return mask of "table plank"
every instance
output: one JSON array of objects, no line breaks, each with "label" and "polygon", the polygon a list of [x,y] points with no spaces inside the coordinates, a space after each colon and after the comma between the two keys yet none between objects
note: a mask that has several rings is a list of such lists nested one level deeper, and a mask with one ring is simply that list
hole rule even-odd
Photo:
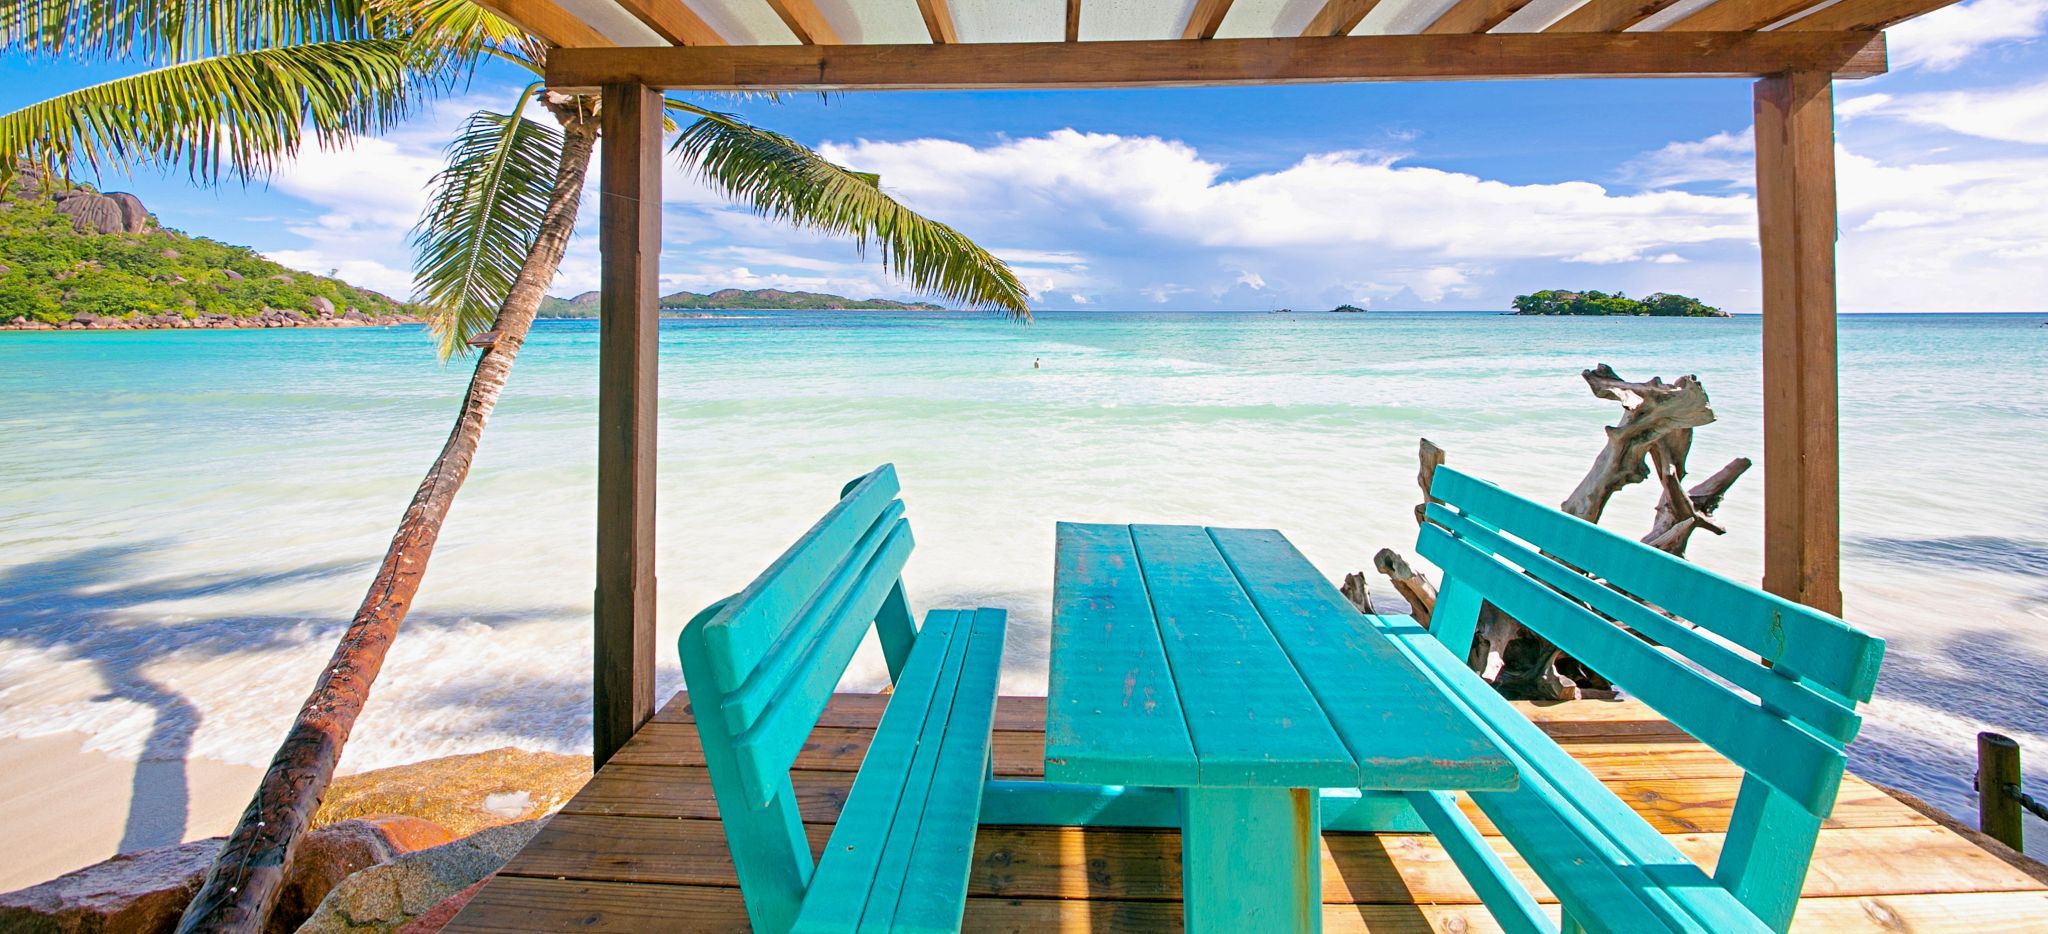
[{"label": "table plank", "polygon": [[1352,607],[1281,533],[1273,530],[1211,528],[1208,533],[1359,764],[1361,788],[1395,790],[1512,790],[1518,784],[1515,769],[1498,747],[1436,689],[1383,634]]},{"label": "table plank", "polygon": [[1200,766],[1201,786],[1352,787],[1359,779],[1358,766],[1206,531],[1200,527],[1135,525],[1129,529]]},{"label": "table plank", "polygon": [[1051,781],[1188,787],[1200,780],[1196,756],[1129,529],[1119,525],[1062,523],[1057,526],[1056,568],[1045,746],[1046,775]]}]

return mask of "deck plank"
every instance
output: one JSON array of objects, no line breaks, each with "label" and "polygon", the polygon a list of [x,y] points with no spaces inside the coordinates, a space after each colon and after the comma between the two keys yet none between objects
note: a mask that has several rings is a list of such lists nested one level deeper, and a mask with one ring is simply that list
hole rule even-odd
[{"label": "deck plank", "polygon": [[[449,931],[745,931],[744,914],[685,698],[676,697],[468,906]],[[2048,915],[2048,887],[1853,775],[1845,779],[1834,815],[1822,832],[1794,932],[1890,930],[1975,932],[2020,929]],[[1179,838],[1173,831],[985,827],[977,837],[966,924],[969,931],[1150,931],[1180,926]],[[1719,853],[1740,774],[1724,760],[1678,733],[1639,704],[1584,703],[1518,706],[1688,856],[1705,863]],[[1323,837],[1322,874],[1326,931],[1498,931],[1442,848],[1428,835],[1328,834]],[[877,695],[838,695],[801,755],[792,777],[814,850],[824,846],[887,697]],[[996,710],[997,772],[1026,778],[1042,772],[1044,699],[1003,697]],[[1549,912],[1556,910],[1549,895],[1497,836],[1491,825],[1460,795],[1460,805]]]}]

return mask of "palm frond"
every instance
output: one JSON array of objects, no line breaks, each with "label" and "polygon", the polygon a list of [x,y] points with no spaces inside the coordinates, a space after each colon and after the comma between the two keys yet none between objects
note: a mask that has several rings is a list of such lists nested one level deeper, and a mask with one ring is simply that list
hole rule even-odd
[{"label": "palm frond", "polygon": [[449,164],[433,181],[429,205],[413,233],[416,301],[429,308],[429,320],[444,359],[466,351],[468,340],[489,328],[534,244],[548,204],[563,147],[563,136],[553,128],[518,115],[526,99],[524,94],[512,113],[475,112],[448,149]]},{"label": "palm frond", "polygon": [[544,70],[546,44],[471,0],[366,0],[374,14],[409,36],[425,61],[454,61],[474,64],[486,55],[517,64],[537,74]]},{"label": "palm frond", "polygon": [[960,301],[972,307],[1003,311],[1017,318],[1029,318],[1028,293],[1006,264],[948,225],[924,217],[886,194],[873,174],[854,172],[833,163],[798,142],[725,114],[670,100],[669,107],[699,116],[681,134],[671,149],[708,182],[770,217],[852,239],[863,250],[874,244],[887,268],[906,279],[915,289]]},{"label": "palm frond", "polygon": [[37,55],[64,55],[97,60],[141,60],[170,63],[292,45],[396,37],[387,20],[371,9],[369,0],[0,0],[0,49]]},{"label": "palm frond", "polygon": [[388,128],[408,115],[421,98],[433,93],[438,75],[420,72],[406,39],[379,39],[301,45],[215,57],[159,68],[69,92],[0,116],[0,158],[10,170],[16,156],[49,169],[89,168],[182,167],[197,181],[212,183],[226,171],[247,180],[267,173],[278,161],[298,153],[308,129],[321,144],[331,146]]}]

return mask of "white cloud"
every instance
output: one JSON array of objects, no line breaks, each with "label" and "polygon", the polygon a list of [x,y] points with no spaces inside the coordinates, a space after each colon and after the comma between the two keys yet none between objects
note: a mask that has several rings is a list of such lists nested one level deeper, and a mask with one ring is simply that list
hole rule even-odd
[{"label": "white cloud", "polygon": [[1901,24],[1887,31],[1890,60],[1895,68],[1919,67],[1937,71],[1953,69],[1979,50],[1997,44],[2040,37],[2048,26],[2048,0],[1975,0],[1943,8]]},{"label": "white cloud", "polygon": [[1247,286],[1255,290],[1264,289],[1266,285],[1265,280],[1258,273],[1248,270],[1240,270],[1236,282]]},{"label": "white cloud", "polygon": [[1721,132],[1700,140],[1671,142],[1650,153],[1624,164],[1620,173],[1624,179],[1644,187],[1657,188],[1700,183],[1709,183],[1731,188],[1754,187],[1754,137],[1752,129],[1746,128],[1739,132]]},{"label": "white cloud", "polygon": [[1844,114],[1859,118],[1877,116],[1894,118],[1985,139],[2034,144],[2048,144],[2048,80],[2011,87],[1892,95],[1878,94],[1854,99],[1857,106]]}]

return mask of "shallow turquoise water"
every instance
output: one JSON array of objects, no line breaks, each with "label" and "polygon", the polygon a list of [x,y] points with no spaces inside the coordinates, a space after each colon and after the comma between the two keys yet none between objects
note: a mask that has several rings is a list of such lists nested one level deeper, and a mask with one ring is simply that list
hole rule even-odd
[{"label": "shallow turquoise water", "polygon": [[[829,505],[841,482],[885,460],[898,464],[919,546],[907,576],[915,604],[1007,606],[1015,621],[1005,683],[1013,691],[1042,691],[1054,520],[1175,521],[1280,527],[1332,578],[1368,565],[1375,549],[1412,545],[1415,439],[1429,436],[1459,465],[1544,501],[1560,500],[1587,468],[1619,406],[1590,396],[1577,372],[1602,361],[1633,378],[1698,373],[1721,416],[1694,444],[1695,472],[1761,453],[1758,320],[1529,319],[1486,315],[1046,313],[1030,326],[973,316],[794,313],[667,322],[663,330],[660,503],[664,693],[676,686],[671,635],[695,609],[740,586]],[[390,529],[445,433],[467,371],[439,365],[417,328],[344,330],[0,334],[0,737],[82,729],[119,754],[263,762],[360,595]],[[1884,681],[1856,756],[1857,770],[1967,812],[1973,731],[1988,726],[2018,734],[2048,767],[2048,521],[2047,332],[2038,316],[1850,317],[1841,322],[1845,565],[1850,619],[1893,641]],[[543,321],[519,362],[412,616],[349,752],[353,769],[508,743],[569,750],[586,744],[596,353],[594,323]],[[1741,480],[1721,513],[1732,533],[1695,539],[1694,558],[1743,581],[1760,573],[1761,471]],[[1647,527],[1652,493],[1639,487],[1615,501],[1606,523],[1633,533]]]}]

